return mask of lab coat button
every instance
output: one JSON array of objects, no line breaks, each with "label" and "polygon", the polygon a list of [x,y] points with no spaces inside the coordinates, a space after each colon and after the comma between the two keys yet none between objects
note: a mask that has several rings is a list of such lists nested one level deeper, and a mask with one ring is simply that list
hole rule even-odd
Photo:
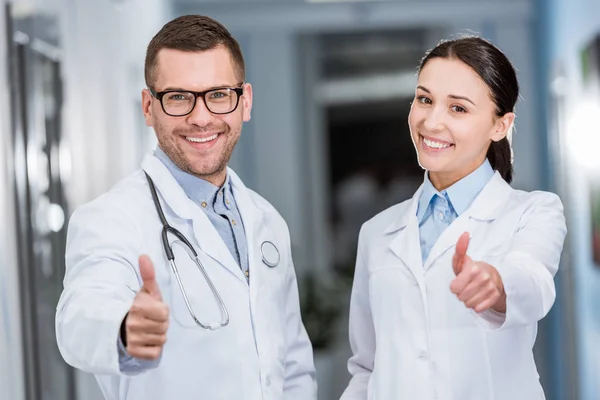
[{"label": "lab coat button", "polygon": [[423,359],[427,358],[427,353],[425,351],[421,351],[419,354],[419,359]]},{"label": "lab coat button", "polygon": [[266,385],[269,386],[271,385],[271,381],[270,378],[267,377],[266,381]]}]

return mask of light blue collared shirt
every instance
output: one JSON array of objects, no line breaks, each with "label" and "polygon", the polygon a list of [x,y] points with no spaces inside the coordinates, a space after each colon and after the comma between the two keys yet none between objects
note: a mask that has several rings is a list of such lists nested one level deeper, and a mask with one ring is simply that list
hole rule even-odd
[{"label": "light blue collared shirt", "polygon": [[234,197],[229,176],[227,175],[225,183],[220,188],[209,182],[181,170],[158,146],[154,154],[166,166],[187,195],[191,199],[203,210],[227,246],[234,259],[248,278],[249,267],[248,260],[248,247],[242,219]]},{"label": "light blue collared shirt", "polygon": [[417,217],[419,224],[419,233],[423,265],[433,246],[443,231],[460,215],[467,210],[484,187],[495,174],[487,158],[483,164],[474,171],[448,188],[440,192],[435,188],[429,179],[428,173],[426,174],[422,192],[418,202]]}]

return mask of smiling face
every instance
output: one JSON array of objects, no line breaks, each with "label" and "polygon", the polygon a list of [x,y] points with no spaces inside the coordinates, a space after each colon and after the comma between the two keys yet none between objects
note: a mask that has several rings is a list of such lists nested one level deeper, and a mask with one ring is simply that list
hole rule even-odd
[{"label": "smiling face", "polygon": [[[142,101],[146,124],[155,130],[159,146],[180,169],[210,182],[218,186],[222,185],[226,176],[226,167],[231,157],[234,148],[240,137],[243,123],[249,121],[252,102],[252,88],[250,84],[243,84],[243,93],[235,110],[228,114],[213,114],[206,107],[200,96],[197,100],[195,106],[190,114],[178,117],[169,116],[164,111],[159,100],[153,97],[147,88],[142,93]],[[215,88],[227,87],[231,88],[240,87],[240,79],[237,74],[229,52],[225,47],[220,46],[210,50],[196,52],[167,49],[163,49],[158,53],[154,83],[152,89],[158,92],[169,90],[176,90],[200,92]]]},{"label": "smiling face", "polygon": [[492,141],[498,141],[505,137],[514,119],[514,113],[508,113],[501,117],[496,117],[496,106],[490,95],[490,90],[476,72],[460,60],[449,58],[433,58],[426,63],[420,73],[414,99],[409,116],[409,127],[420,165],[429,172],[429,179],[438,190],[443,190],[472,172],[484,162],[489,147]]}]

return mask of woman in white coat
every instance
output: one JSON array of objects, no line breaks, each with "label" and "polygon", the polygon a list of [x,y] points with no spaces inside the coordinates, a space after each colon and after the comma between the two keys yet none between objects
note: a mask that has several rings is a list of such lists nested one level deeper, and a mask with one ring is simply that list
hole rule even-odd
[{"label": "woman in white coat", "polygon": [[426,54],[420,65],[417,87],[409,118],[410,131],[420,164],[426,171],[424,182],[413,197],[382,212],[363,225],[360,233],[350,312],[350,338],[353,355],[347,364],[352,377],[342,400],[531,400],[544,398],[532,352],[539,320],[547,314],[555,299],[554,275],[557,271],[566,231],[562,203],[556,195],[542,191],[526,192],[511,188],[512,154],[508,138],[515,118],[514,109],[518,96],[518,84],[515,70],[502,52],[482,38],[467,37],[443,42]]}]

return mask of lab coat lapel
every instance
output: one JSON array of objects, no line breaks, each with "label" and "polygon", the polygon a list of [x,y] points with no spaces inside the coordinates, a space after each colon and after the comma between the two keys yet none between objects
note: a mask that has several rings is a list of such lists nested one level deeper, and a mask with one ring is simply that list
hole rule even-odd
[{"label": "lab coat lapel", "polygon": [[450,249],[454,248],[459,238],[464,232],[468,232],[472,237],[475,232],[478,224],[483,221],[491,221],[497,218],[501,212],[501,208],[507,201],[512,189],[504,180],[497,171],[473,202],[471,206],[462,214],[446,229],[442,233],[433,247],[428,257],[425,261],[424,268],[426,272],[435,262],[440,257]]},{"label": "lab coat lapel", "polygon": [[[228,169],[233,189],[234,196],[243,222],[246,235],[250,276],[250,287],[251,305],[256,304],[259,289],[261,282],[263,269],[261,252],[258,246],[262,241],[261,229],[266,229],[264,212],[259,208],[250,196],[249,190],[245,186],[241,180],[233,170]],[[255,308],[252,307],[253,316]]]},{"label": "lab coat lapel", "polygon": [[424,270],[427,271],[435,261],[451,248],[455,246],[460,236],[465,232],[472,233],[475,223],[469,216],[469,211],[466,211],[457,218],[449,227],[444,230],[435,243],[425,261]]},{"label": "lab coat lapel", "polygon": [[[219,234],[206,215],[187,195],[163,163],[153,155],[147,155],[143,162],[142,167],[152,179],[157,189],[166,218],[170,224],[174,224],[168,217],[173,214],[182,219],[191,221],[195,238],[195,241],[188,238],[193,246],[198,246],[200,250],[227,269],[239,280],[246,282],[243,273]],[[171,242],[174,238],[170,236]]]},{"label": "lab coat lapel", "polygon": [[418,220],[416,215],[418,203],[422,190],[420,187],[411,200],[406,211],[397,217],[386,230],[386,234],[394,234],[395,236],[390,242],[390,249],[410,270],[420,286],[423,281],[423,276],[422,259],[420,247]]}]

